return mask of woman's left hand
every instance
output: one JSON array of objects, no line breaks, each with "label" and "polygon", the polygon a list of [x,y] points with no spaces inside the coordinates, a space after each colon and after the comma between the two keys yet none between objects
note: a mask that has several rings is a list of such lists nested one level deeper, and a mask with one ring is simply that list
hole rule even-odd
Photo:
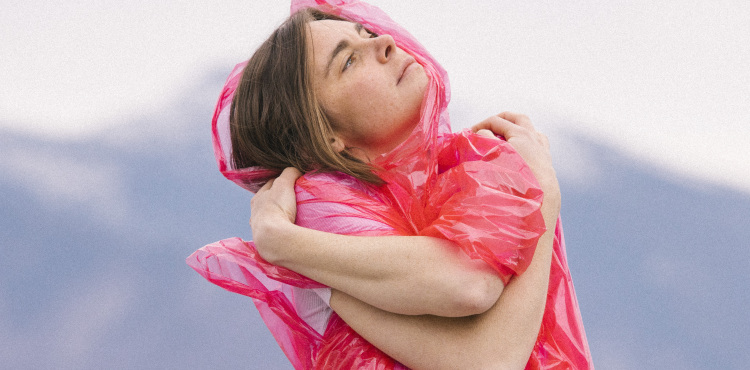
[{"label": "woman's left hand", "polygon": [[491,138],[500,140],[499,139],[496,134],[491,131],[488,129],[480,129],[476,130],[473,130],[476,134],[482,136]]},{"label": "woman's left hand", "polygon": [[284,170],[278,178],[269,181],[251,198],[251,212],[250,223],[256,248],[263,258],[272,263],[277,253],[274,249],[279,243],[274,242],[279,226],[294,223],[296,219],[296,197],[294,187],[296,180],[303,174],[298,170],[290,166]]}]

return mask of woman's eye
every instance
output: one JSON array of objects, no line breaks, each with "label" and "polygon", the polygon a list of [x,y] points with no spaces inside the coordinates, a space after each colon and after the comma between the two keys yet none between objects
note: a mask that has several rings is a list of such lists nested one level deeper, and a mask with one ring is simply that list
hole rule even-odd
[{"label": "woman's eye", "polygon": [[344,71],[350,67],[354,60],[354,53],[347,58],[347,59],[345,63],[342,71]]},{"label": "woman's eye", "polygon": [[378,33],[377,35],[376,33],[369,31],[366,32],[368,33],[370,38],[374,38],[378,37]]}]

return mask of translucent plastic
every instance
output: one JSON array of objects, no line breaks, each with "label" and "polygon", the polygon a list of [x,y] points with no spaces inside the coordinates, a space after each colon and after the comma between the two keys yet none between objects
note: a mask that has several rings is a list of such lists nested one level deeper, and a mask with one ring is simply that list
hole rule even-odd
[{"label": "translucent plastic", "polygon": [[[296,186],[298,205],[297,221],[301,226],[348,235],[427,235],[451,240],[472,258],[481,259],[493,267],[506,283],[515,275],[523,273],[530,262],[537,240],[545,230],[540,208],[543,195],[533,175],[519,155],[505,142],[479,136],[466,131],[451,134],[447,107],[450,97],[447,74],[416,40],[377,8],[358,1],[293,0],[292,12],[305,7],[314,7],[361,23],[372,32],[392,35],[398,47],[410,53],[425,69],[431,81],[423,104],[421,121],[408,139],[392,151],[373,161],[384,170],[378,173],[388,184],[375,189],[341,173],[308,173],[298,180]],[[404,367],[359,336],[334,313],[322,336],[302,320],[294,309],[294,287],[317,288],[323,285],[290,270],[267,263],[258,255],[252,243],[233,237],[205,246],[187,258],[188,264],[210,281],[228,290],[251,297],[268,327],[295,368],[350,368],[395,369]],[[593,368],[566,259],[561,225],[558,221],[547,302],[542,327],[526,369]],[[228,160],[231,149],[228,127],[228,113],[233,94],[245,63],[240,63],[230,74],[216,108],[213,123],[214,148],[220,170],[229,179],[251,191],[256,191],[270,174],[260,168],[234,169]]]}]

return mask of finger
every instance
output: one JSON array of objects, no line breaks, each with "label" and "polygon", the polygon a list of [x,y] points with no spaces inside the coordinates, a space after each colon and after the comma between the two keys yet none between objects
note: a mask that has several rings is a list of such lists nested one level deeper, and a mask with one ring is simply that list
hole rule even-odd
[{"label": "finger", "polygon": [[293,167],[286,167],[282,172],[275,180],[275,183],[279,184],[279,186],[286,187],[293,187],[296,181],[302,174],[300,171]]},{"label": "finger", "polygon": [[478,135],[491,138],[496,138],[495,134],[491,131],[487,129],[480,129],[475,133]]},{"label": "finger", "polygon": [[549,150],[550,149],[550,145],[549,140],[547,136],[541,133],[537,134],[539,135],[540,140],[545,148]]},{"label": "finger", "polygon": [[520,128],[515,124],[505,119],[501,118],[497,116],[492,116],[471,127],[472,131],[477,132],[481,130],[488,130],[492,132],[497,135],[500,135],[506,138],[513,136],[514,132]]},{"label": "finger", "polygon": [[498,117],[507,120],[527,129],[535,131],[534,127],[531,121],[528,116],[518,113],[510,112],[506,111],[499,114]]},{"label": "finger", "polygon": [[275,179],[269,179],[256,193],[256,195],[262,192],[264,192],[270,189],[273,184],[274,180]]}]

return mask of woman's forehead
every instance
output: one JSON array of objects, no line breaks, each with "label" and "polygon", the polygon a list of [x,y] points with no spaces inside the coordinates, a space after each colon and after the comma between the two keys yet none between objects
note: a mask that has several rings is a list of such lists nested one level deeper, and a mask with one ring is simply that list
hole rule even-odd
[{"label": "woman's forehead", "polygon": [[308,24],[313,34],[313,38],[317,34],[323,34],[328,33],[332,34],[343,33],[358,33],[364,28],[360,23],[343,20],[324,19],[322,20],[314,20]]},{"label": "woman's forehead", "polygon": [[315,66],[316,72],[320,73],[328,69],[334,58],[342,51],[349,47],[352,40],[359,35],[363,27],[360,23],[346,21],[325,19],[309,22],[309,45],[311,45],[312,59]]}]

